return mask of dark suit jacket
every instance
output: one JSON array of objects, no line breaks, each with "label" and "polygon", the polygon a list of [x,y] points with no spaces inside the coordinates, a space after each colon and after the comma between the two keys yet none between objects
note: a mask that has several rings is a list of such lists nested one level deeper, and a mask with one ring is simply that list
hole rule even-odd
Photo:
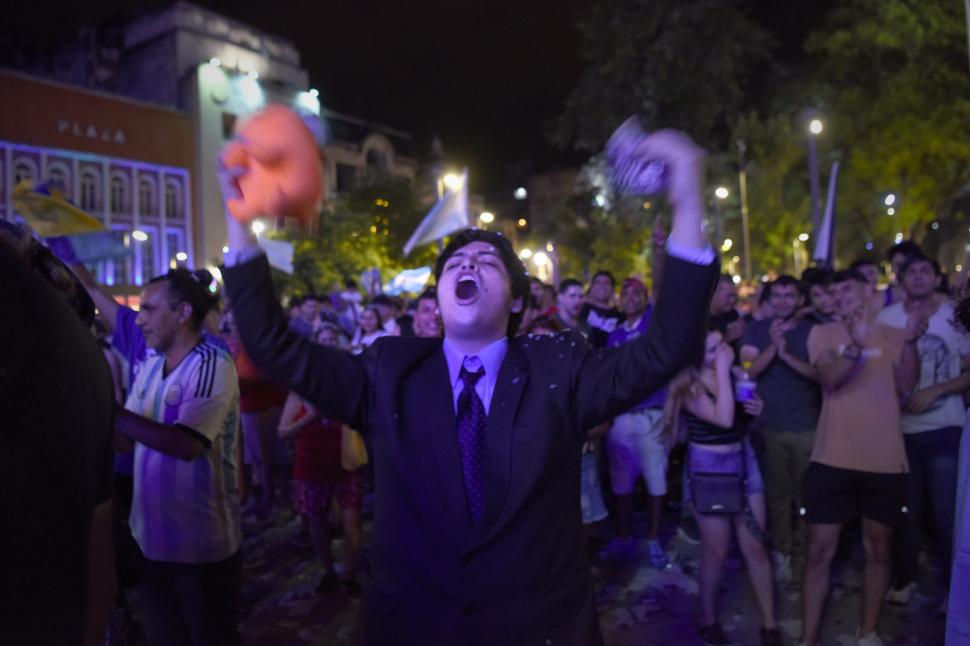
[{"label": "dark suit jacket", "polygon": [[440,339],[384,337],[359,356],[312,344],[289,331],[273,290],[265,257],[223,271],[240,335],[253,360],[274,380],[289,384],[328,417],[338,419],[364,432],[372,453],[376,494],[371,549],[372,582],[366,588],[360,619],[368,645],[588,645],[601,643],[584,540],[580,507],[580,458],[586,430],[630,409],[664,384],[685,365],[702,357],[708,304],[718,273],[716,265],[698,266],[670,257],[648,335],[613,350],[591,350],[580,333],[511,339],[491,400],[486,431],[486,508],[482,520],[473,528],[466,506],[452,391]]}]

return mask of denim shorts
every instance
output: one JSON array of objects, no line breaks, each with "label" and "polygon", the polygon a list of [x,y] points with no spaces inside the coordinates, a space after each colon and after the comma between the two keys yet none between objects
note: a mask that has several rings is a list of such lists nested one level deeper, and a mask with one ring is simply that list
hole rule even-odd
[{"label": "denim shorts", "polygon": [[[711,450],[702,445],[689,443],[687,460],[684,472],[684,502],[691,502],[691,493],[687,477],[689,472],[696,473],[742,473],[741,450],[729,452],[720,452]],[[746,494],[750,496],[764,491],[764,483],[755,453],[749,441],[745,439],[743,443],[746,465]]]}]

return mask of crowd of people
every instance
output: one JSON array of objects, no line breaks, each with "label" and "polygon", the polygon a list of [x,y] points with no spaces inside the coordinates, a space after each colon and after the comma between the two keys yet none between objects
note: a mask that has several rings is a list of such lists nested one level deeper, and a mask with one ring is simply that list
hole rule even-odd
[{"label": "crowd of people", "polygon": [[[529,421],[528,436],[513,441],[536,458],[579,462],[575,471],[543,472],[581,519],[591,559],[641,561],[657,569],[670,568],[672,544],[663,542],[665,509],[681,509],[679,532],[700,543],[698,631],[707,645],[733,643],[718,621],[717,591],[733,533],[742,552],[762,622],[761,644],[786,643],[775,614],[777,585],[796,586],[802,592],[802,645],[817,646],[830,582],[830,569],[843,528],[859,520],[865,570],[858,644],[882,644],[876,629],[884,600],[905,605],[920,586],[923,534],[948,590],[956,526],[958,484],[970,465],[960,463],[970,393],[970,300],[952,290],[935,260],[904,240],[887,251],[888,285],[880,286],[880,263],[862,259],[841,270],[807,269],[802,276],[778,275],[756,286],[743,304],[728,274],[717,278],[712,298],[705,299],[703,274],[693,274],[702,310],[680,331],[670,312],[657,305],[692,284],[684,277],[707,261],[655,231],[651,279],[597,272],[586,283],[573,277],[554,285],[527,276],[502,237],[471,230],[442,252],[432,286],[408,300],[382,294],[366,298],[352,281],[326,295],[304,295],[280,303],[258,289],[264,280],[253,252],[228,268],[228,297],[219,301],[209,272],[177,269],[149,281],[135,310],[115,302],[62,242],[48,244],[62,261],[24,232],[8,227],[3,233],[4,284],[31,285],[18,292],[21,312],[66,300],[85,323],[68,325],[58,309],[55,330],[30,330],[26,323],[1,335],[5,339],[55,339],[42,359],[5,349],[6,406],[14,414],[49,416],[62,429],[85,392],[92,417],[114,420],[97,436],[84,425],[69,446],[85,446],[78,505],[93,511],[71,520],[74,536],[108,532],[105,518],[113,518],[114,568],[102,554],[87,554],[88,576],[117,569],[117,578],[99,593],[114,599],[115,615],[133,620],[127,595],[137,590],[138,620],[151,644],[227,644],[237,642],[243,514],[266,515],[288,506],[300,517],[324,572],[316,588],[320,594],[360,595],[371,584],[374,600],[367,612],[427,615],[426,603],[468,621],[483,602],[433,582],[422,599],[394,595],[394,578],[443,576],[436,568],[475,568],[475,554],[487,562],[470,576],[497,576],[486,530],[517,504],[527,513],[531,503],[495,472],[510,457],[486,442],[483,433],[511,434],[512,417],[519,410]],[[582,623],[588,572],[526,600],[539,606],[537,623],[515,625],[532,639],[558,611],[558,603],[577,608],[569,643],[596,643]],[[7,608],[5,626],[14,643],[85,624],[85,610],[74,612],[73,624],[44,625],[37,608]],[[527,370],[530,339],[542,363],[570,362],[559,376],[576,384],[560,405],[531,407],[520,390],[542,388],[546,398],[564,383]],[[579,424],[575,457],[543,431],[546,417],[574,414]],[[63,385],[45,406],[15,372],[41,362],[51,382]],[[460,326],[498,326],[499,342],[464,353]],[[14,446],[2,458],[10,473],[22,473],[49,444]],[[454,387],[454,411],[431,400],[427,359]],[[658,332],[694,341],[683,353],[691,361],[668,359],[657,349]],[[432,491],[416,474],[455,472],[465,491]],[[490,306],[468,321],[442,318],[444,309],[481,300]],[[103,365],[94,376],[79,370],[92,360],[74,336],[90,326],[92,348]],[[99,598],[97,586],[60,591],[64,607]],[[6,581],[27,590],[30,568],[46,573],[51,567],[28,559]],[[364,532],[364,497],[376,490],[392,502],[375,502],[370,542]],[[429,533],[390,543],[388,527],[421,524]],[[578,562],[567,525],[561,526],[561,564]],[[394,622],[369,626],[374,643],[393,643]],[[59,544],[33,534],[11,543],[13,553],[24,553],[32,540],[56,550]],[[634,389],[620,384],[651,361],[658,368]],[[330,541],[336,523],[343,534],[342,565],[335,563]],[[641,501],[647,521],[645,536],[634,535],[632,519]],[[489,272],[504,275],[509,296],[488,288]],[[112,448],[113,484],[95,447]],[[126,643],[126,627],[113,623],[113,643]],[[454,507],[469,515],[453,524],[442,524]],[[592,543],[593,526],[612,538],[600,546]],[[432,517],[420,498],[429,496],[442,517]],[[408,623],[399,644],[422,633]],[[365,577],[364,556],[381,573]],[[485,320],[489,312],[509,308],[502,318]],[[441,567],[439,559],[454,556],[456,564]]]}]

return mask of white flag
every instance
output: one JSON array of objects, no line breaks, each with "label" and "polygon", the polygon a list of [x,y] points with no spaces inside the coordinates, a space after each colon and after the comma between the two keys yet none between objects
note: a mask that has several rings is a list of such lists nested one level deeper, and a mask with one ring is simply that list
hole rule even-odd
[{"label": "white flag", "polygon": [[261,236],[257,236],[257,242],[266,254],[268,262],[271,266],[288,274],[292,274],[294,270],[293,265],[293,261],[294,247],[292,243],[280,240],[265,238]]},{"label": "white flag", "polygon": [[831,267],[834,254],[834,243],[836,183],[839,169],[839,161],[835,161],[832,166],[829,178],[829,184],[824,217],[820,229],[815,235],[816,245],[813,260],[820,266]]},{"label": "white flag", "polygon": [[404,247],[404,255],[407,256],[418,245],[439,240],[448,234],[469,227],[467,175],[467,169],[464,169],[461,176],[461,186],[456,190],[446,192],[444,196],[438,200],[416,229]]}]

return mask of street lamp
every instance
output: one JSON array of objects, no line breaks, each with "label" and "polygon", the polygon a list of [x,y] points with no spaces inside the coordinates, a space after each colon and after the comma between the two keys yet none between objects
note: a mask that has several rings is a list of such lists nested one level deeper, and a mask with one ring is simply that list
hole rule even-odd
[{"label": "street lamp", "polygon": [[462,178],[460,175],[453,173],[446,173],[442,179],[444,186],[450,191],[456,191],[460,189],[463,183]]},{"label": "street lamp", "polygon": [[809,133],[808,140],[808,157],[810,176],[811,207],[813,231],[817,233],[820,227],[819,198],[820,189],[819,184],[817,154],[817,138],[821,133],[823,129],[823,124],[819,119],[813,117],[809,123],[808,129]]},{"label": "street lamp", "polygon": [[798,235],[798,240],[801,242],[806,242],[809,240],[809,236],[810,237],[808,233],[802,233]]},{"label": "street lamp", "polygon": [[884,204],[888,207],[893,206],[896,200],[896,194],[890,193],[885,196],[884,200]]},{"label": "street lamp", "polygon": [[524,229],[528,224],[528,221],[524,218],[520,218],[517,222],[517,226]]},{"label": "street lamp", "polygon": [[715,209],[715,240],[721,240],[722,234],[722,219],[720,203],[729,196],[729,191],[725,186],[720,186],[715,189],[714,194],[716,198],[714,203]]},{"label": "street lamp", "polygon": [[532,250],[528,248],[525,248],[520,251],[519,256],[523,259],[529,259],[533,254]]},{"label": "street lamp", "polygon": [[252,232],[257,236],[262,234],[265,230],[265,224],[262,222],[257,220],[252,223],[251,228]]},{"label": "street lamp", "polygon": [[516,200],[525,200],[528,195],[526,188],[520,186],[514,190],[513,195]]},{"label": "street lamp", "polygon": [[492,223],[495,219],[492,213],[487,211],[483,211],[479,216],[479,218],[483,223],[488,224]]}]

